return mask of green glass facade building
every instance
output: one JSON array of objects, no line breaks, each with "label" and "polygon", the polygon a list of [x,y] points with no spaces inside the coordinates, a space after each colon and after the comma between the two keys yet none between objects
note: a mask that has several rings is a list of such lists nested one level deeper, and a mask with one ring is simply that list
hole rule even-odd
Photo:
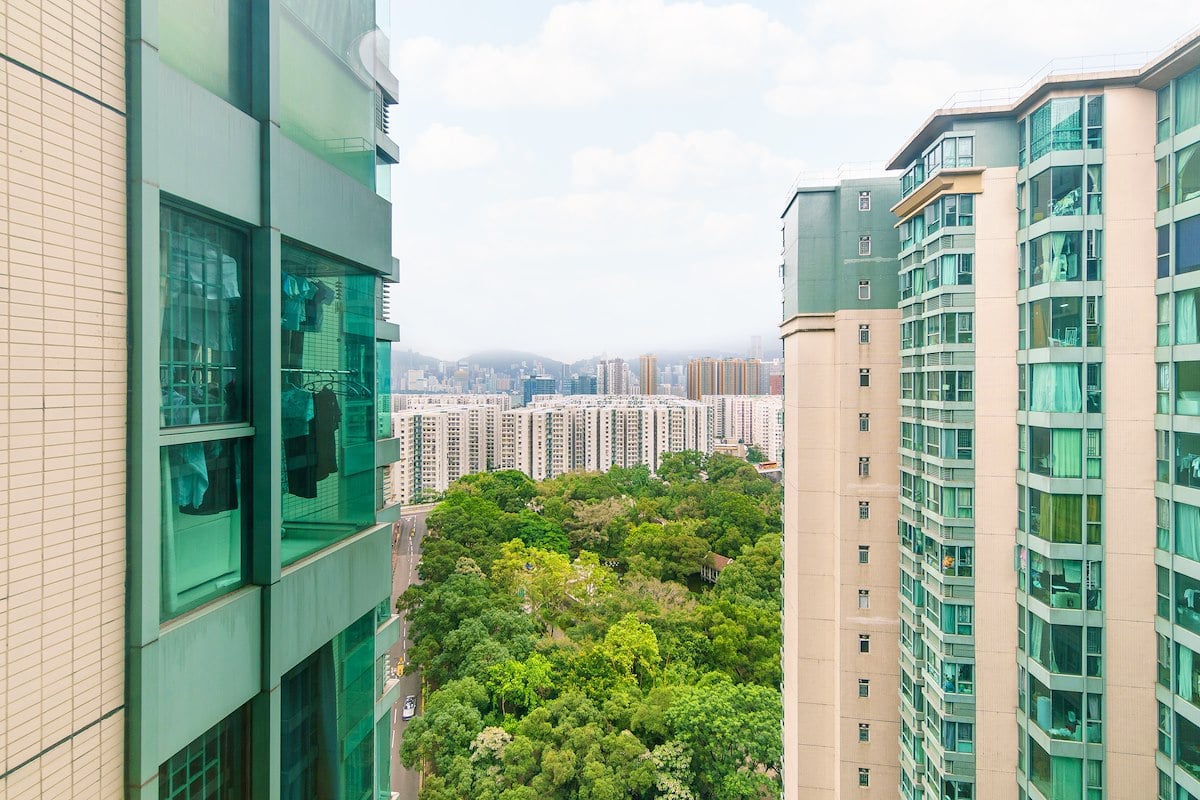
[{"label": "green glass facade building", "polygon": [[301,0],[145,1],[127,4],[129,350],[126,796],[133,798],[390,798],[390,709],[400,688],[387,670],[386,651],[400,633],[391,598],[391,529],[399,508],[385,506],[382,469],[398,455],[391,429],[388,351],[398,329],[384,318],[384,287],[398,276],[392,252],[389,166],[398,154],[386,132],[398,85],[388,68],[386,3]]}]

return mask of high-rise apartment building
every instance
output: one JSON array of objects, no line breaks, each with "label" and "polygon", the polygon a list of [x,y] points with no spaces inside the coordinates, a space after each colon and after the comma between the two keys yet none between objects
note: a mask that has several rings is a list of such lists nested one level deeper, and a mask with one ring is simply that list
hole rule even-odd
[{"label": "high-rise apartment building", "polygon": [[713,433],[715,440],[727,443],[740,443],[757,447],[768,462],[782,459],[783,449],[783,399],[781,395],[711,395],[704,398],[704,404],[713,409]]},{"label": "high-rise apartment building", "polygon": [[[845,218],[795,210],[798,191],[785,217],[785,599],[785,793],[787,797],[895,796],[910,800],[1200,798],[1200,666],[1200,483],[1192,464],[1200,461],[1198,353],[1193,274],[1200,267],[1200,102],[1200,35],[1193,33],[1151,63],[1080,72],[1053,69],[1018,95],[982,106],[958,102],[933,114],[890,161],[900,179],[859,199],[865,214],[884,198],[900,234],[887,239],[899,290],[878,308],[894,320],[881,331],[872,319],[844,320],[850,265],[813,270],[808,240],[848,235]],[[856,604],[850,581],[824,578],[830,601],[814,606],[811,573],[828,564],[863,570]],[[839,493],[831,474],[857,477],[859,499],[833,511],[828,501]],[[887,676],[862,673],[880,646],[898,669]],[[868,573],[879,565],[899,577],[898,597]],[[885,458],[879,497],[868,496],[879,456]],[[844,180],[827,191],[847,195],[868,190]],[[826,390],[826,372],[848,387],[839,394]],[[876,522],[899,537],[868,537]],[[869,408],[881,379],[888,396]],[[846,735],[866,726],[869,741]]]},{"label": "high-rise apartment building", "polygon": [[395,412],[392,416],[395,435],[400,440],[399,459],[389,467],[390,488],[397,503],[404,504],[443,492],[453,483],[463,476],[495,469],[499,462],[499,451],[501,407],[491,404],[478,404],[458,406],[430,404]]},{"label": "high-rise apartment building", "polygon": [[762,365],[758,359],[717,359],[704,357],[690,360],[687,366],[687,398],[693,400],[699,400],[708,395],[752,395],[761,393]]},{"label": "high-rise apartment building", "polygon": [[[852,180],[797,189],[783,215],[785,399],[783,692],[784,710],[784,777],[788,800],[848,797],[862,779],[874,788],[870,796],[893,797],[898,781],[898,556],[895,545],[899,315],[895,274],[898,245],[889,208],[900,198],[894,178]],[[867,741],[859,741],[859,725],[869,725]]]},{"label": "high-rise apartment building", "polygon": [[628,363],[621,358],[601,360],[598,365],[596,375],[597,393],[603,395],[626,395],[632,393],[631,377]]},{"label": "high-rise apartment building", "polygon": [[639,356],[640,389],[640,393],[644,395],[654,395],[658,394],[658,380],[657,357],[652,354]]},{"label": "high-rise apartment building", "polygon": [[386,652],[400,632],[391,604],[391,525],[399,509],[385,506],[382,469],[396,449],[382,391],[396,326],[383,320],[384,283],[395,279],[387,169],[398,153],[384,131],[397,88],[373,1],[317,5],[291,0],[197,4],[94,0],[59,5],[15,0],[5,5],[2,69],[7,125],[2,128],[6,299],[0,318],[12,367],[4,372],[5,554],[0,563],[0,616],[6,624],[0,711],[0,795],[11,800],[48,797],[267,798],[387,796],[389,785],[390,713],[399,685],[386,677]]}]

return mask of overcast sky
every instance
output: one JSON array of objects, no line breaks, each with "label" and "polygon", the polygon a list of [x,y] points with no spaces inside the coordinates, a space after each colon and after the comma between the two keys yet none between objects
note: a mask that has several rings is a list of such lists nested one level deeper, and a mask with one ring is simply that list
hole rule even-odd
[{"label": "overcast sky", "polygon": [[592,355],[747,345],[751,335],[771,336],[780,319],[778,218],[797,172],[887,159],[928,115],[956,91],[1021,85],[1053,58],[1158,52],[1200,23],[1200,5],[1193,0],[972,0],[761,0],[757,2],[670,2],[666,0],[393,0],[392,67],[401,85],[390,128],[403,156],[393,171],[396,253],[402,263],[397,309],[404,347],[448,359],[499,346],[530,350],[567,361]]}]

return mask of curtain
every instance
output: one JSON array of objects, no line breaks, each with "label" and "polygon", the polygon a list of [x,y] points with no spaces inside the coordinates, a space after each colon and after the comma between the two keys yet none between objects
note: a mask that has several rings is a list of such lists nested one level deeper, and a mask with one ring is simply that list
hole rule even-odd
[{"label": "curtain", "polygon": [[1087,166],[1086,173],[1087,207],[1086,214],[1098,214],[1102,213],[1101,194],[1101,166],[1097,165]]},{"label": "curtain", "polygon": [[1200,562],[1200,508],[1177,502],[1175,506],[1176,514],[1176,533],[1175,552],[1179,555]]},{"label": "curtain", "polygon": [[1082,397],[1080,381],[1081,370],[1078,364],[1060,363],[1032,364],[1032,395],[1030,405],[1032,411],[1079,413],[1082,409]]},{"label": "curtain", "polygon": [[1200,146],[1192,145],[1176,154],[1176,202],[1183,202],[1200,195],[1200,179],[1195,173],[1194,166],[1189,171],[1189,164],[1200,151]]},{"label": "curtain", "polygon": [[1051,477],[1064,478],[1078,478],[1082,476],[1082,440],[1081,431],[1077,429],[1056,429],[1052,431],[1051,448]]},{"label": "curtain", "polygon": [[1194,692],[1194,684],[1193,669],[1194,653],[1188,648],[1179,644],[1177,650],[1178,654],[1177,675],[1177,691],[1181,698],[1189,702],[1193,702]]},{"label": "curtain", "polygon": [[1200,342],[1200,326],[1198,326],[1196,302],[1196,289],[1176,294],[1176,316],[1175,323],[1177,344],[1191,344]]},{"label": "curtain", "polygon": [[1082,761],[1076,758],[1052,756],[1051,761],[1053,800],[1082,800]]},{"label": "curtain", "polygon": [[1044,642],[1044,630],[1045,624],[1042,619],[1030,613],[1029,620],[1029,641],[1028,654],[1044,666],[1048,666],[1045,661],[1042,651],[1042,647]]},{"label": "curtain", "polygon": [[1049,309],[1049,303],[1045,301],[1038,301],[1031,304],[1031,327],[1030,348],[1039,348],[1049,346],[1049,332],[1050,328]]},{"label": "curtain", "polygon": [[1053,527],[1051,541],[1059,543],[1081,543],[1082,499],[1080,495],[1055,495],[1043,494],[1044,502],[1053,496]]},{"label": "curtain", "polygon": [[1200,70],[1194,70],[1176,81],[1175,88],[1175,106],[1176,118],[1175,127],[1176,133],[1182,132],[1200,123]]}]

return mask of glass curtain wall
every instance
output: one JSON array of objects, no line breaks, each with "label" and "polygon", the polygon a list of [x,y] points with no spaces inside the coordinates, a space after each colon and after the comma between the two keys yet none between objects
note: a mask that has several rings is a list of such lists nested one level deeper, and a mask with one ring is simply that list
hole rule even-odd
[{"label": "glass curtain wall", "polygon": [[[974,229],[977,207],[973,194],[949,194],[935,198],[901,225],[900,281],[901,333],[901,470],[900,480],[901,644],[901,795],[908,800],[933,797],[971,798],[974,793],[974,651],[975,615],[968,588],[973,581],[974,495],[974,373],[969,355],[974,348]],[[902,193],[938,171],[975,164],[975,138],[950,132],[930,145],[902,180]],[[920,362],[955,365],[946,369],[917,367]]]},{"label": "glass curtain wall", "polygon": [[[1171,281],[1159,281],[1159,341],[1166,358],[1157,365],[1157,495],[1156,608],[1165,628],[1159,642],[1159,682],[1171,689],[1168,698],[1160,694],[1158,750],[1182,773],[1200,781],[1200,662],[1194,649],[1168,635],[1180,629],[1200,636],[1200,568],[1200,504],[1186,501],[1189,490],[1200,488],[1200,433],[1193,432],[1195,417],[1200,416],[1200,358],[1194,348],[1200,341],[1200,323],[1197,319],[1197,288],[1188,288],[1186,277],[1177,290]],[[1196,126],[1200,125],[1200,72],[1200,68],[1178,78],[1158,92],[1158,142],[1155,153],[1159,166],[1157,237],[1158,277],[1183,276],[1200,269],[1200,217],[1195,201],[1200,195],[1200,145],[1194,144]],[[1159,772],[1159,797],[1186,800],[1192,796],[1169,770]]]},{"label": "glass curtain wall", "polygon": [[[1104,426],[1099,382],[1103,364],[1101,244],[1103,233],[1103,96],[1049,99],[1017,126],[1028,161],[1018,172],[1018,196],[1024,199],[1018,234],[1021,282],[1018,362],[1020,373],[1017,564],[1018,572],[1018,671],[1021,677],[1019,790],[1031,797],[1102,800],[1103,749],[1080,749],[1080,744],[1102,743],[1103,707],[1103,464],[1101,456]],[[1054,153],[1082,150],[1082,164],[1058,165]]]},{"label": "glass curtain wall", "polygon": [[375,726],[374,721],[374,613],[373,609],[284,676],[282,683],[281,800],[310,800],[314,798],[364,798],[374,791]]}]

